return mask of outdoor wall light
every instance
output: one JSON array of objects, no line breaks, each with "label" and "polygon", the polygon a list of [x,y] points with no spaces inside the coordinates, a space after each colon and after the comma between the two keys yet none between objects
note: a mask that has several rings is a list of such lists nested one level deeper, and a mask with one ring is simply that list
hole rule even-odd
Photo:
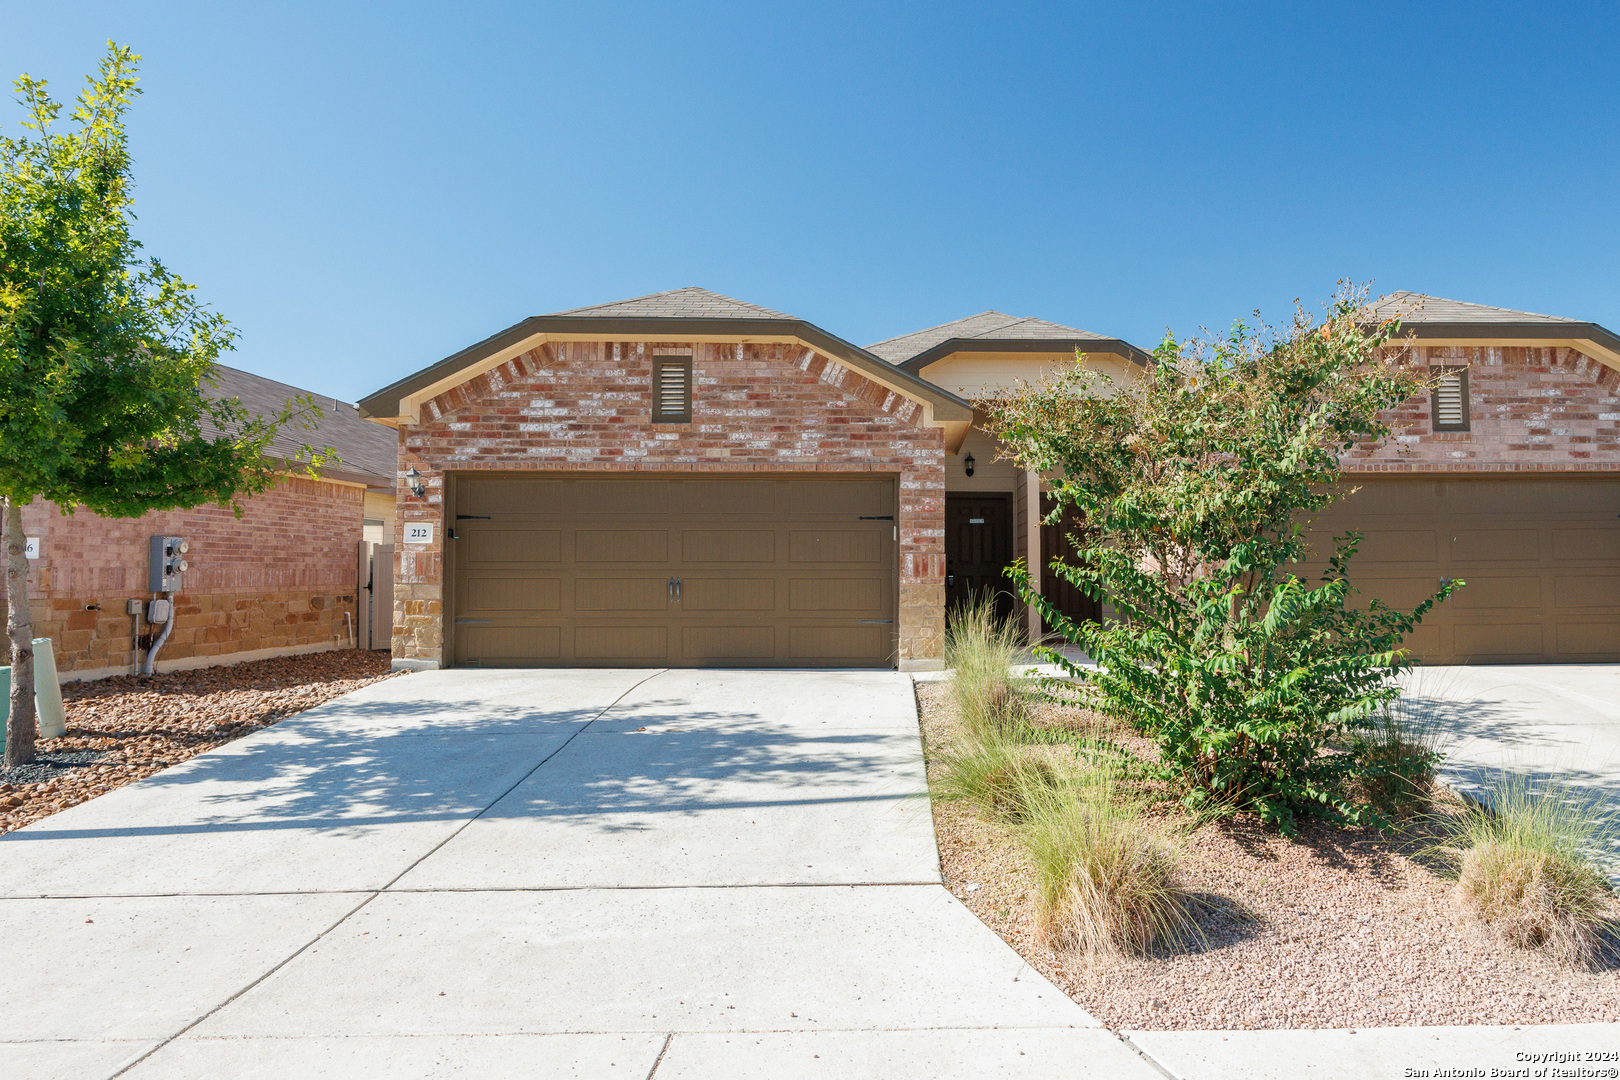
[{"label": "outdoor wall light", "polygon": [[426,488],[422,481],[419,471],[414,466],[406,473],[406,478],[409,484],[411,492],[415,498],[423,498],[426,493]]},{"label": "outdoor wall light", "polygon": [[968,453],[963,462],[965,470],[965,474],[969,477],[974,476],[975,466],[975,460],[971,452]]}]

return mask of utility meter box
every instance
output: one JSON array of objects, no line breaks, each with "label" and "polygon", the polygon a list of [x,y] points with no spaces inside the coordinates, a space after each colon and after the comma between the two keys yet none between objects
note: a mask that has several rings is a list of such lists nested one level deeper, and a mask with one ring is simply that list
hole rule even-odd
[{"label": "utility meter box", "polygon": [[173,536],[151,536],[150,544],[149,590],[153,592],[173,592],[181,589],[181,574],[189,568],[183,556],[189,551],[189,545],[183,537]]}]

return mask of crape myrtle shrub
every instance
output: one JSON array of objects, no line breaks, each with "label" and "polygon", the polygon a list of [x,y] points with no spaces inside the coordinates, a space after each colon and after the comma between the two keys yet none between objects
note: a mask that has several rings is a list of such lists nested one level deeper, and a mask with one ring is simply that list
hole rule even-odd
[{"label": "crape myrtle shrub", "polygon": [[1292,836],[1302,815],[1382,825],[1380,811],[1351,798],[1352,778],[1390,767],[1363,750],[1375,714],[1400,695],[1396,676],[1410,663],[1400,642],[1456,585],[1447,585],[1411,612],[1357,603],[1347,574],[1359,537],[1337,536],[1327,570],[1312,582],[1297,576],[1308,556],[1303,523],[1341,496],[1339,455],[1359,442],[1392,434],[1380,415],[1422,389],[1422,379],[1382,350],[1399,325],[1370,321],[1363,290],[1343,286],[1318,321],[1301,308],[1285,330],[1237,324],[1225,340],[1164,341],[1140,377],[1117,385],[1079,362],[1071,371],[982,406],[1012,459],[1051,478],[1055,521],[1068,505],[1085,515],[1073,562],[1053,561],[1050,572],[1115,609],[1117,620],[1077,622],[1064,617],[1032,587],[1026,566],[1013,570],[1020,591],[1054,631],[1082,647],[1100,666],[1082,669],[1053,652],[1046,658],[1067,668],[1093,706],[1126,720],[1159,744],[1163,774],[1196,812],[1254,811]]}]

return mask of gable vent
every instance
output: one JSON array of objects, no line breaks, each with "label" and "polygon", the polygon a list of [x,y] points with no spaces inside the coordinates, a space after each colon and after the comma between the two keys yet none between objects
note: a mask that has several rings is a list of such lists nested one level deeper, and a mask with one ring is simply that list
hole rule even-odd
[{"label": "gable vent", "polygon": [[692,401],[692,358],[688,356],[654,356],[653,361],[653,401],[652,419],[653,423],[691,423]]},{"label": "gable vent", "polygon": [[1470,408],[1466,367],[1432,369],[1436,379],[1432,393],[1432,430],[1439,432],[1469,431]]}]

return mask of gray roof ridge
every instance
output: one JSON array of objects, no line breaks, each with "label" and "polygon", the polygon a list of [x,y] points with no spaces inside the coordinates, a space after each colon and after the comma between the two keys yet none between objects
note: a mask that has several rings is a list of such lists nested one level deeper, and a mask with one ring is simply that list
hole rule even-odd
[{"label": "gray roof ridge", "polygon": [[[794,316],[695,285],[684,287],[548,313],[539,318],[570,317],[591,317],[609,311],[650,301],[665,300],[684,295],[695,295],[745,309],[748,317],[793,321],[803,321]],[[711,317],[744,317],[740,316],[711,315]]]}]

